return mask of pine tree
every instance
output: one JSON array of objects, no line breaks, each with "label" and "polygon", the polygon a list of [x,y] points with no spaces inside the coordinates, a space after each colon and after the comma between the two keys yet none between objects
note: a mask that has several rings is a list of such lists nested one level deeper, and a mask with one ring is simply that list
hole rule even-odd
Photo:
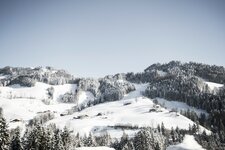
[{"label": "pine tree", "polygon": [[9,146],[9,133],[7,127],[8,127],[6,123],[6,121],[1,115],[0,118],[0,149],[3,150],[8,150]]},{"label": "pine tree", "polygon": [[71,137],[70,132],[66,126],[65,125],[63,132],[61,134],[63,146],[66,148],[64,149],[69,149],[69,147],[71,143]]},{"label": "pine tree", "polygon": [[40,142],[39,149],[44,150],[50,150],[52,146],[52,139],[51,134],[49,130],[43,127],[41,127],[40,139],[39,140]]},{"label": "pine tree", "polygon": [[174,143],[175,141],[175,132],[172,126],[171,131],[170,135],[171,133],[171,137],[173,141]]},{"label": "pine tree", "polygon": [[148,150],[148,145],[147,147],[148,141],[147,142],[148,138],[146,136],[146,132],[143,130],[140,131],[135,135],[134,140],[134,144],[135,150]]},{"label": "pine tree", "polygon": [[103,145],[104,146],[110,146],[111,142],[111,138],[110,134],[106,133],[105,135],[104,133],[103,140],[104,138]]},{"label": "pine tree", "polygon": [[83,142],[82,138],[80,136],[78,132],[73,141],[75,142],[74,145],[75,143],[75,147],[82,147],[84,145]]},{"label": "pine tree", "polygon": [[124,144],[121,150],[135,150],[134,145],[132,141],[133,140],[128,140],[125,144],[125,146]]},{"label": "pine tree", "polygon": [[20,137],[20,129],[17,127],[15,130],[15,132],[10,143],[10,150],[22,150],[23,148],[22,147],[22,143]]},{"label": "pine tree", "polygon": [[25,132],[22,138],[22,143],[23,147],[25,150],[30,149],[31,149],[29,138],[29,136],[30,132],[28,128],[26,128]]},{"label": "pine tree", "polygon": [[96,141],[97,145],[102,146],[110,146],[111,144],[111,139],[110,135],[106,132],[104,135],[97,137],[96,136]]},{"label": "pine tree", "polygon": [[32,147],[35,149],[40,149],[42,145],[41,146],[42,142],[42,129],[40,125],[38,123],[31,132],[30,137],[30,138],[32,142]]},{"label": "pine tree", "polygon": [[162,132],[161,131],[159,123],[157,126],[158,132]]},{"label": "pine tree", "polygon": [[161,149],[158,142],[157,141],[155,148],[155,150],[161,150]]},{"label": "pine tree", "polygon": [[91,132],[90,132],[88,137],[86,138],[85,142],[85,146],[92,147],[97,145],[96,140],[95,142],[95,137],[93,136]]},{"label": "pine tree", "polygon": [[192,133],[195,134],[196,133],[198,129],[197,130],[197,125],[195,124],[193,124],[192,129]]},{"label": "pine tree", "polygon": [[165,127],[163,121],[161,124],[161,131],[164,136],[165,134]]},{"label": "pine tree", "polygon": [[112,143],[110,147],[112,147],[117,150],[121,149],[120,148],[120,144],[118,140],[116,138],[113,143]]},{"label": "pine tree", "polygon": [[120,141],[121,149],[122,149],[127,142],[128,140],[128,136],[123,130],[123,134]]},{"label": "pine tree", "polygon": [[132,145],[133,144],[129,143],[129,139],[127,134],[126,134],[124,131],[120,141],[120,149],[125,150],[132,149]]},{"label": "pine tree", "polygon": [[60,150],[65,150],[63,146],[63,144],[61,136],[61,131],[58,129],[57,128],[54,132],[54,136],[53,141],[54,139],[53,144],[53,150],[57,150],[55,149]]}]

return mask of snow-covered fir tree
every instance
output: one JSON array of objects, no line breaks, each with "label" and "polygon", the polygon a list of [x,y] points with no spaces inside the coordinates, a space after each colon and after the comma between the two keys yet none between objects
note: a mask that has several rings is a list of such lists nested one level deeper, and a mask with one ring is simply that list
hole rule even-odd
[{"label": "snow-covered fir tree", "polygon": [[8,127],[5,119],[1,114],[0,117],[0,149],[3,150],[8,150],[9,146],[9,140],[10,142],[9,136]]}]

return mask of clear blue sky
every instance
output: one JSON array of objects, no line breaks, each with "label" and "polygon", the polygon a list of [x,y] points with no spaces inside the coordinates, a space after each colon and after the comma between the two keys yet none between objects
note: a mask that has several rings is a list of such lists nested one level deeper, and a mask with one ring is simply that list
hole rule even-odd
[{"label": "clear blue sky", "polygon": [[122,0],[59,0],[60,1],[52,0],[14,0],[0,0],[0,67],[9,66],[51,66],[64,69],[75,75],[82,76],[92,76],[96,77],[121,72],[127,72],[131,71],[138,72],[143,70],[153,63],[159,62],[163,63],[171,60],[190,61],[194,61],[225,66],[225,0],[219,0],[138,0],[134,1]]}]

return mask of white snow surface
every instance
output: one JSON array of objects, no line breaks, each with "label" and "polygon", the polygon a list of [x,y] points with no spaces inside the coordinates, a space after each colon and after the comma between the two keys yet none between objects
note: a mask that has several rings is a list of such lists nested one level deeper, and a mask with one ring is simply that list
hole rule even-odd
[{"label": "white snow surface", "polygon": [[103,147],[83,147],[75,148],[75,150],[114,150],[116,149],[112,148],[101,146]]},{"label": "white snow surface", "polygon": [[5,79],[9,77],[6,75],[0,74],[0,80],[3,79]]},{"label": "white snow surface", "polygon": [[136,90],[131,92],[124,96],[123,100],[125,100],[138,97],[142,96],[144,94],[142,94],[146,89],[148,85],[149,84],[134,84]]},{"label": "white snow surface", "polygon": [[55,112],[57,116],[58,115],[68,109],[69,109],[76,104],[74,104],[58,103],[50,105],[48,105],[44,104],[41,100],[35,99],[10,99],[0,98],[0,107],[4,108],[3,109],[4,117],[8,120],[6,121],[11,121],[15,119],[24,120],[22,121],[27,121],[31,119],[41,112],[48,111]]},{"label": "white snow surface", "polygon": [[[53,112],[55,117],[53,120],[48,121],[45,125],[52,123],[55,123],[58,127],[62,129],[66,126],[70,129],[74,131],[74,133],[87,134],[91,132],[96,135],[107,132],[113,137],[120,138],[124,131],[120,128],[116,129],[112,127],[117,125],[146,127],[145,126],[155,127],[163,122],[167,129],[176,128],[177,126],[181,129],[188,129],[194,122],[187,118],[179,114],[177,114],[161,107],[155,108],[153,100],[142,96],[142,92],[147,88],[147,84],[135,84],[136,90],[126,95],[123,100],[103,103],[85,109],[79,112],[76,112],[71,115],[61,116],[60,115],[77,104],[65,103],[61,103],[57,101],[59,97],[67,92],[74,92],[77,87],[75,84],[54,85],[54,86],[37,82],[34,87],[22,87],[18,86],[4,87],[0,87],[0,107],[2,107],[4,115],[9,124],[9,128],[14,128],[18,125],[23,129],[28,121],[36,116],[41,112],[48,111]],[[78,97],[78,104],[86,103],[90,100],[93,100],[93,95],[89,92],[82,90]],[[55,88],[53,97],[54,103],[47,105],[42,100],[47,98],[46,89],[50,87]],[[138,130],[125,129],[125,133],[132,137]],[[9,122],[15,119],[19,119],[19,122]],[[152,112],[149,112],[150,109],[156,109]],[[203,131],[204,127],[200,127],[200,130]],[[211,131],[206,130],[207,134]]]},{"label": "white snow surface", "polygon": [[[105,103],[96,105],[85,109],[79,112],[75,112],[74,114],[57,118],[50,121],[47,123],[55,123],[59,128],[63,128],[65,126],[76,132],[79,131],[80,134],[87,134],[90,132],[94,133],[99,133],[98,131],[103,129],[107,129],[109,127],[117,125],[123,125],[145,127],[149,126],[156,128],[158,124],[160,124],[163,122],[166,128],[169,129],[172,127],[176,128],[177,126],[181,129],[189,129],[189,124],[193,125],[194,122],[187,118],[179,114],[172,112],[171,113],[167,110],[163,108],[158,108],[156,112],[149,112],[149,109],[151,109],[155,106],[152,100],[145,97],[139,97],[137,98]],[[200,127],[201,132],[205,129],[207,133],[206,128]],[[76,119],[80,116],[84,117],[81,119]],[[96,115],[100,113],[102,115]]]},{"label": "white snow surface", "polygon": [[217,83],[211,82],[204,82],[210,87],[208,88],[212,91],[215,90],[224,86],[225,85]]},{"label": "white snow surface", "polygon": [[74,93],[78,85],[74,84],[55,85],[51,85],[39,82],[36,82],[35,86],[31,87],[23,87],[19,85],[14,85],[7,87],[0,87],[0,97],[10,99],[17,98],[36,99],[47,99],[47,89],[51,87],[55,88],[54,89],[53,100],[57,100],[64,94],[68,92],[73,93]]},{"label": "white snow surface", "polygon": [[194,138],[194,136],[190,135],[185,135],[184,139],[182,143],[176,145],[172,145],[167,148],[167,150],[206,150],[204,149],[203,149],[201,145],[200,146]]},{"label": "white snow surface", "polygon": [[157,70],[157,74],[162,77],[163,77],[167,75],[167,72],[165,72],[161,70]]},{"label": "white snow surface", "polygon": [[87,91],[79,91],[78,101],[78,105],[82,105],[81,104],[85,105],[90,101],[94,101],[94,96],[91,92]]},{"label": "white snow surface", "polygon": [[[76,90],[77,86],[76,84],[53,85],[45,84],[45,83],[37,82],[34,87],[23,87],[19,85],[14,85],[6,87],[0,87],[0,105],[3,109],[4,116],[9,123],[9,128],[14,128],[17,126],[23,127],[30,119],[32,119],[40,113],[46,111],[53,112],[55,117],[60,116],[60,114],[65,112],[69,109],[70,109],[77,104],[69,103],[61,103],[58,101],[62,95],[68,92],[73,94]],[[55,88],[54,89],[53,100],[50,101],[54,101],[49,105],[47,105],[42,101],[48,99],[47,94],[47,88],[51,87]],[[78,101],[82,101],[80,103],[92,97],[91,93],[82,91],[82,94],[78,97]],[[18,122],[10,122],[16,119],[21,120]]]},{"label": "white snow surface", "polygon": [[208,115],[208,113],[204,110],[195,108],[190,106],[185,103],[176,101],[169,101],[165,99],[161,98],[156,98],[159,104],[167,108],[168,110],[177,109],[178,112],[185,110],[186,112],[189,108],[190,111],[194,111],[199,117],[201,113],[204,113],[207,117]]}]

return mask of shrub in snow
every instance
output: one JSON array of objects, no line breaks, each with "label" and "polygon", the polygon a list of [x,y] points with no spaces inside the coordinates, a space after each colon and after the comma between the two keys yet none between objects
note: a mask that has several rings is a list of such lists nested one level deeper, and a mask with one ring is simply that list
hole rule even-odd
[{"label": "shrub in snow", "polygon": [[48,99],[53,99],[54,89],[53,87],[49,87],[51,88],[47,88],[47,91]]},{"label": "shrub in snow", "polygon": [[75,103],[76,102],[76,98],[74,94],[72,93],[65,93],[62,97],[61,95],[60,102],[67,103]]}]

